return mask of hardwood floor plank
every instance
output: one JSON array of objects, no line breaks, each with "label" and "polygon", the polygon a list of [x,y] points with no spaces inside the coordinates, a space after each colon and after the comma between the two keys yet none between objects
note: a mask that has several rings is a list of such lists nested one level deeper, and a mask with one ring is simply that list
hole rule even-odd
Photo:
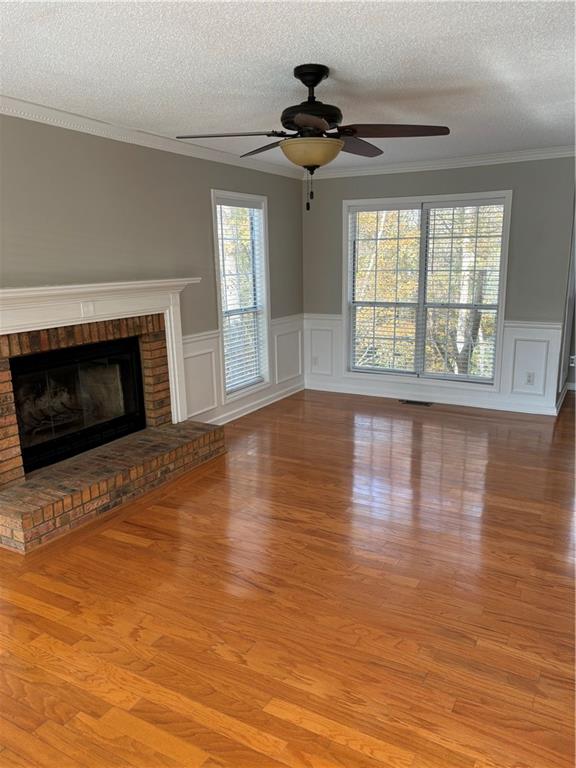
[{"label": "hardwood floor plank", "polygon": [[80,737],[69,727],[48,720],[36,729],[36,735],[53,748],[65,754],[83,768],[96,768],[100,766],[109,766],[109,768],[125,768],[131,764],[121,758],[116,752],[102,747],[84,734]]},{"label": "hardwood floor plank", "polygon": [[[236,741],[206,728],[189,717],[158,704],[142,699],[130,711],[137,716],[160,727],[168,733],[179,738],[196,744],[207,753],[213,756],[218,755],[219,764],[226,766],[235,765],[245,765],[251,768],[280,768],[283,764],[265,755],[255,751]],[[223,698],[218,698],[218,705],[224,706]],[[212,693],[209,698],[210,703],[214,703],[214,697]],[[210,765],[213,757],[208,759],[206,765]]]},{"label": "hardwood floor plank", "polygon": [[23,730],[32,732],[40,725],[44,722],[44,717],[29,707],[26,703],[11,696],[0,692],[0,710],[5,718]]},{"label": "hardwood floor plank", "polygon": [[39,764],[30,760],[29,758],[25,758],[9,749],[2,749],[0,754],[3,768],[39,768]]},{"label": "hardwood floor plank", "polygon": [[80,712],[67,725],[67,729],[79,740],[87,740],[94,743],[101,749],[113,755],[134,768],[173,768],[184,765],[177,762],[114,728],[109,724],[103,724],[100,720]]},{"label": "hardwood floor plank", "polygon": [[413,764],[414,754],[406,750],[403,750],[347,726],[281,700],[273,699],[264,707],[264,711],[276,717],[296,724],[312,732],[326,737],[335,742],[376,760],[397,768],[407,768]]},{"label": "hardwood floor plank", "polygon": [[25,704],[42,718],[63,724],[80,711],[100,716],[110,707],[99,698],[79,688],[64,681],[36,664],[25,663],[10,654],[5,654],[0,665],[0,691],[14,699]]},{"label": "hardwood floor plank", "polygon": [[115,708],[111,708],[100,718],[100,722],[104,729],[110,727],[114,730],[118,731],[147,746],[192,768],[201,768],[205,763],[208,757],[206,753],[192,744],[173,736],[160,728],[151,724],[125,711]]},{"label": "hardwood floor plank", "polygon": [[0,715],[0,744],[18,755],[32,764],[41,766],[45,768],[53,768],[57,766],[61,768],[77,768],[76,762],[61,751],[54,748],[33,734],[20,728]]}]

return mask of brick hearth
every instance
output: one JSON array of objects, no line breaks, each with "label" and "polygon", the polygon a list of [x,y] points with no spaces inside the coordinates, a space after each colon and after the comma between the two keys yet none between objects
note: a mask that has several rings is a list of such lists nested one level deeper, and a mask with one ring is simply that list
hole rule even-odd
[{"label": "brick hearth", "polygon": [[188,421],[178,424],[168,424],[143,430],[32,473],[25,478],[0,488],[0,546],[22,552],[27,552],[82,525],[87,523],[164,482],[208,460],[224,453],[224,431],[221,427]]}]

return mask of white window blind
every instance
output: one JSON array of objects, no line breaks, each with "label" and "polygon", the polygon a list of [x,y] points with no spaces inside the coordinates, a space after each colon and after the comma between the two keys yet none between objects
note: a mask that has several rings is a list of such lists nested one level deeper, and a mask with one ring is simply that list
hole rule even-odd
[{"label": "white window blind", "polygon": [[351,337],[351,369],[361,371],[411,373],[415,375],[489,382],[494,378],[498,320],[504,212],[504,200],[491,200],[452,204],[426,204],[371,210],[349,209],[349,302]]},{"label": "white window blind", "polygon": [[219,280],[224,360],[225,393],[230,394],[265,381],[267,374],[267,339],[264,222],[264,210],[261,203],[252,203],[248,206],[233,198],[215,197],[218,249]]}]

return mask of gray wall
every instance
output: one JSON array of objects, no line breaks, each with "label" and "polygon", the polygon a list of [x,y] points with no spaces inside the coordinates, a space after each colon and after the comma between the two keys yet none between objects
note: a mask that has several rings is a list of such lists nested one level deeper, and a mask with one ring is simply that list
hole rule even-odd
[{"label": "gray wall", "polygon": [[342,203],[343,199],[407,196],[513,189],[506,318],[517,320],[562,322],[568,272],[571,226],[574,201],[574,163],[570,158],[436,171],[318,180],[312,210],[304,215],[304,234],[302,230],[302,184],[298,180],[141,147],[20,119],[0,116],[0,285],[10,287],[155,278],[192,275],[202,277],[202,284],[186,289],[183,298],[183,329],[186,334],[217,328],[217,313],[210,192],[211,188],[267,195],[269,216],[271,316],[275,317],[305,312],[339,314],[341,310],[342,252]]},{"label": "gray wall", "polygon": [[210,188],[266,195],[268,199],[271,312],[274,318],[302,312],[302,214],[301,181],[152,149],[10,117],[0,117],[0,286],[14,287],[192,276],[201,276],[202,283],[184,290],[182,309],[184,334],[188,334],[217,328],[217,313]]},{"label": "gray wall", "polygon": [[551,160],[471,167],[458,169],[318,180],[315,184],[315,197],[312,211],[304,214],[304,310],[309,313],[341,314],[342,308],[342,201],[346,199],[451,194],[513,189],[513,195],[507,285],[506,318],[511,320],[563,322],[569,262],[571,227],[574,202],[574,162],[571,158]]}]

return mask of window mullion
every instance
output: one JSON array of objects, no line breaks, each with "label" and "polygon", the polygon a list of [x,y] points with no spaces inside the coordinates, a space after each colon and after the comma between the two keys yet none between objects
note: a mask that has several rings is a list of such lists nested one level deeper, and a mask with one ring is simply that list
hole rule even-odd
[{"label": "window mullion", "polygon": [[420,232],[419,278],[418,289],[418,304],[416,324],[415,359],[415,371],[418,376],[422,375],[424,371],[425,351],[426,321],[426,285],[428,254],[429,209],[422,205],[421,209]]},{"label": "window mullion", "polygon": [[354,353],[354,348],[356,341],[356,286],[357,260],[358,240],[358,213],[349,214],[348,229],[348,248],[351,249],[351,258],[348,265],[348,299],[350,307],[348,329],[348,363],[351,369],[353,367]]}]

